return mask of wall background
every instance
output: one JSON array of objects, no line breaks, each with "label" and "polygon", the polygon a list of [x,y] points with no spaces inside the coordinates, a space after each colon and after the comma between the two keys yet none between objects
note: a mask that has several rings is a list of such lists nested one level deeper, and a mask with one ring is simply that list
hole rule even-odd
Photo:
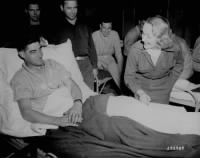
[{"label": "wall background", "polygon": [[[113,18],[113,28],[119,32],[121,38],[123,39],[126,33],[129,29],[137,24],[139,20],[145,19],[151,16],[159,14],[168,18],[171,24],[171,26],[174,32],[185,39],[192,48],[196,39],[200,34],[200,20],[199,7],[197,1],[193,1],[185,0],[187,1],[177,0],[123,0],[119,1],[115,0],[80,0],[80,8],[81,15],[83,15],[87,18],[88,22],[94,30],[99,28],[98,19],[103,14],[110,14]],[[24,17],[24,5],[26,0],[0,0],[0,18],[1,22],[0,35],[0,44],[7,38],[9,34],[12,34],[12,31],[16,31],[17,26],[21,21]],[[48,20],[54,22],[54,19],[60,16],[60,12],[58,2],[58,0],[40,0],[42,7],[43,12],[43,17]]]}]

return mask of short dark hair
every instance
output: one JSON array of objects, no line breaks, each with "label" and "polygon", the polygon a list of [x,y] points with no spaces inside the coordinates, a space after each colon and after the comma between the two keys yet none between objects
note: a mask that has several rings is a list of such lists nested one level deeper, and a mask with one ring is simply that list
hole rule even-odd
[{"label": "short dark hair", "polygon": [[106,23],[113,23],[114,19],[114,16],[112,12],[110,12],[110,10],[105,9],[103,13],[99,14],[98,17],[99,24]]},{"label": "short dark hair", "polygon": [[105,15],[100,18],[100,23],[113,23],[113,21],[112,17],[108,15],[108,16]]},{"label": "short dark hair", "polygon": [[18,42],[17,46],[17,50],[20,51],[24,50],[28,45],[36,42],[40,42],[40,38],[41,36],[33,31],[31,30],[33,29],[30,29],[26,31],[25,30],[24,34],[23,34]]},{"label": "short dark hair", "polygon": [[29,5],[32,4],[38,4],[40,8],[40,4],[39,0],[26,0],[25,7],[25,9],[29,9]]},{"label": "short dark hair", "polygon": [[63,5],[64,7],[64,2],[67,1],[76,1],[78,5],[78,2],[79,4],[78,0],[60,0],[60,5]]}]

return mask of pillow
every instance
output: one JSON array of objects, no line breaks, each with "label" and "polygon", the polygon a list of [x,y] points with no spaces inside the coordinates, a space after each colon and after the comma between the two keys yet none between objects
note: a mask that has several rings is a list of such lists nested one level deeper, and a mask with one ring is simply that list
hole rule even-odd
[{"label": "pillow", "polygon": [[8,82],[10,82],[10,81],[15,73],[20,69],[23,62],[23,60],[21,60],[18,56],[18,54],[17,49],[7,48],[0,48],[0,68],[6,76],[4,77],[6,77]]},{"label": "pillow", "polygon": [[4,48],[0,48],[0,120],[1,124],[0,129],[1,132],[6,134],[9,135],[21,137],[28,136],[32,136],[39,135],[31,131],[30,127],[30,123],[24,120],[21,115],[20,112],[19,108],[16,102],[13,101],[13,92],[9,84],[10,81],[15,73],[15,72],[19,70],[23,62],[18,56],[18,54],[17,49]]},{"label": "pillow", "polygon": [[67,42],[57,45],[49,45],[48,47],[44,47],[42,48],[43,54],[43,58],[46,59],[53,59],[55,60],[64,66],[68,71],[72,73],[72,78],[73,78],[78,81],[82,81],[83,79],[83,78],[76,62],[75,58],[73,54],[71,41],[69,39]]},{"label": "pillow", "polygon": [[9,84],[5,78],[4,75],[3,71],[0,71],[0,99],[1,97],[0,104],[0,123],[1,123],[0,127],[0,131],[8,135],[20,137],[25,137],[41,135],[46,134],[44,133],[40,133],[34,132],[31,128],[31,123],[23,119],[20,112],[19,108],[16,101],[15,103],[13,100],[13,92]]},{"label": "pillow", "polygon": [[47,47],[43,47],[43,49],[42,50],[44,55],[43,56],[44,59],[53,59],[64,66],[67,70],[67,71],[71,72],[72,78],[79,86],[82,92],[83,97],[83,101],[85,101],[88,97],[92,95],[96,95],[98,93],[93,92],[86,84],[84,81],[81,73],[73,53],[72,49],[72,45],[70,40],[67,40],[67,42],[57,45],[50,45]]}]

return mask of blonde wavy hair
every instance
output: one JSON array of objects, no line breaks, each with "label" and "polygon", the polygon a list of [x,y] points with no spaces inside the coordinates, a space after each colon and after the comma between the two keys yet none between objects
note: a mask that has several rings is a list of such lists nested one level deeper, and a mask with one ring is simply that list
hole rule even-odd
[{"label": "blonde wavy hair", "polygon": [[147,19],[145,22],[146,23],[148,23],[152,25],[152,29],[153,29],[152,31],[155,36],[158,40],[157,43],[161,48],[165,48],[172,43],[172,32],[170,26],[170,25],[167,19],[161,16],[158,15]]}]

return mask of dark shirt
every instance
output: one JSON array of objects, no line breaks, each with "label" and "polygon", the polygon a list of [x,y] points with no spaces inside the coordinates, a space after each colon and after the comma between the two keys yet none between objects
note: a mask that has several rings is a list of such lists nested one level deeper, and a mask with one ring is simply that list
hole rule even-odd
[{"label": "dark shirt", "polygon": [[31,25],[30,26],[29,21],[24,21],[19,24],[20,25],[14,26],[17,28],[12,30],[8,33],[9,39],[4,43],[4,47],[12,48],[16,48],[19,44],[20,40],[21,42],[22,37],[32,34],[39,36],[43,36],[44,31],[45,27],[44,26],[40,24],[36,25]]},{"label": "dark shirt", "polygon": [[97,68],[97,56],[93,41],[92,36],[91,37],[92,32],[88,25],[87,25],[83,22],[79,20],[76,21],[75,25],[70,24],[64,17],[63,19],[59,20],[59,22],[55,25],[57,25],[55,29],[47,39],[50,44],[59,44],[64,42],[67,41],[68,37],[70,39],[72,43],[72,47],[75,57],[80,56],[88,56],[90,60],[93,67],[96,68]]}]

